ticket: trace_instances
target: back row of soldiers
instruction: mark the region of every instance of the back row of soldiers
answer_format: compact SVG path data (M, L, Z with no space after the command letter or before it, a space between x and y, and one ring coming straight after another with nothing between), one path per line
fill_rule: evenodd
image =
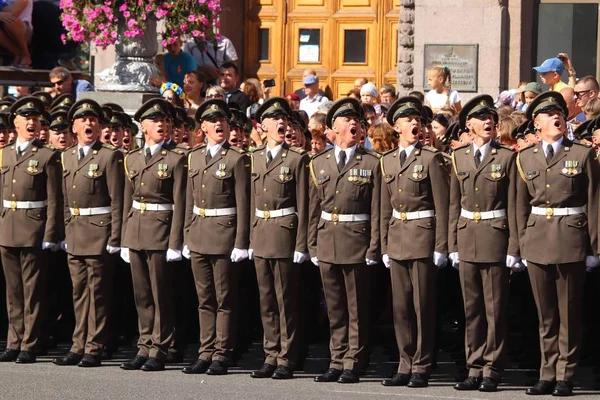
M450 158L418 141L425 112L418 98L400 98L388 111L387 119L399 136L399 147L383 155L360 147L362 107L351 97L336 102L327 115L327 126L336 133L335 146L311 159L303 150L288 146L284 140L291 111L285 99L269 98L254 115L267 137L267 143L250 154L228 144L230 109L222 100L205 101L194 116L207 142L187 152L166 145L175 111L164 99L151 99L135 113L145 140L144 146L125 155L115 147L99 142L102 108L92 100L79 100L66 115L78 142L61 153L37 139L43 105L35 96L19 100L9 109L18 137L0 150L3 207L0 216L0 253L6 279L10 326L6 350L0 356L0 361L33 362L40 328L40 306L46 269L40 262L44 250L66 249L72 281L76 323L70 353L53 361L59 365L98 366L106 338L106 318L111 298L110 285L117 252L130 264L139 323L138 355L120 367L127 370L162 371L174 335L173 270L168 263L190 258L199 302L200 344L198 359L182 371L187 374L226 375L235 345L239 275L235 263L254 258L259 289L264 338L265 361L252 378L291 379L298 356L298 277L300 265L310 260L321 272L330 326L330 366L316 382L356 383L365 358L369 321L369 267L381 261L390 269L396 338L400 355L398 373L381 383L388 386L426 387L431 370L435 325L435 287L437 268L449 261L458 267L465 307L468 378L454 387L458 390L496 391L505 365L506 312L509 272L527 267L539 315L542 362L539 382L526 393L570 395L579 353L581 317L581 295L586 267L598 266L598 162L591 148L565 139L567 108L561 96L552 92L537 97L526 112L542 141L517 153L494 142L497 118L490 95L478 96L466 104L460 114L461 129L470 131L474 143L457 148Z

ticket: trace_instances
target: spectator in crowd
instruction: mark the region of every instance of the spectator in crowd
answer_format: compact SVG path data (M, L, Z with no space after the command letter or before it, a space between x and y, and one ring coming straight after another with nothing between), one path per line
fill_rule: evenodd
M368 131L368 136L371 143L372 149L378 152L383 153L388 151L398 146L394 137L394 132L392 127L388 124L381 124L379 125L370 127Z
M29 69L32 61L28 46L31 40L33 31L32 24L32 20L33 0L5 0L0 3L4 3L4 7L0 9L0 47L5 48L14 56L13 67Z
M307 76L312 75L317 76L317 74L315 70L311 68L310 68L303 70L303 77L302 75L303 81ZM305 89L303 88L298 88L294 93L298 96L300 100L304 99L306 96ZM319 89L318 94L321 96L326 96L326 94L323 90Z
M513 138L511 135L512 131L520 124L514 119L510 115L499 120L498 124L497 135L497 141L501 144L513 147L513 148L518 151L516 138Z
M521 81L518 87L517 91L517 95L515 99L515 100L514 108L517 110L521 110L525 103L524 91L527 84L527 82L525 81Z
M409 97L410 96L418 98L423 104L425 101L425 97L423 93L421 91L415 90L416 91L412 91L409 93Z
M585 121L585 114L577 104L577 99L573 88L568 86L560 90L560 93L563 97L567 105L568 110L567 121L567 137L571 140L575 139L574 135L574 131L581 123Z
M231 40L222 35L216 40L216 44L211 41L205 40L198 38L191 38L187 40L183 48L184 52L192 55L196 62L197 68L205 74L208 82L214 82L219 76L219 69L225 62L235 63L238 59L237 53Z
M174 106L177 107L184 107L184 102L185 94L181 86L171 82L167 82L162 84L160 91L161 96Z
M567 53L562 52L557 55L557 58L563 62L564 69L566 70L569 78L568 81L568 86L575 88L575 86L577 82L576 76L576 72L569 57Z
M506 91L502 91L496 100L494 106L497 108L503 105L509 106L509 107L513 108L514 95L508 90L504 90Z
M529 105L539 94L543 92L541 85L537 82L528 82L523 89L523 95L524 103L520 110L525 112Z
M558 92L564 88L569 86L561 81L561 76L564 70L564 66L562 61L558 58L554 57L546 60L539 66L532 68L539 73L543 84L547 84L550 86L549 90Z
M364 104L369 104L373 105L377 103L377 99L378 95L377 87L372 83L367 83L362 86L360 90L361 102Z
M227 103L232 102L238 104L241 110L247 110L250 105L250 102L247 95L238 88L239 74L239 70L237 66L230 62L225 62L220 68L220 86L224 90L226 95L225 99Z
M311 136L311 145L310 154L315 155L324 151L326 147L327 141L323 129L315 128L310 130Z
M49 76L50 82L54 88L55 98L63 94L71 94L75 98L77 98L77 94L81 92L90 91L94 90L91 84L85 80L73 80L71 73L65 67L56 67L50 71Z
M292 110L297 111L295 110L299 110L300 101L300 97L295 93L293 93L286 95L286 97L285 97L289 104Z
M382 85L379 91L381 103L392 104L396 101L397 98L395 86L391 84L385 84L383 85Z
M216 85L208 88L206 92L206 99L218 99L225 100L226 96L226 94L224 90L221 86L216 86Z
M446 114L442 113L438 113L434 115L431 125L433 133L438 141L442 141L444 137L450 122Z
M367 103L363 103L361 104L363 111L363 117L364 119L367 123L368 124L367 128L369 128L379 124L380 122L378 118L377 119L377 114L375 109L373 105Z
M585 76L578 80L574 88L576 99L577 97L577 104L582 110L590 99L597 98L600 93L599 86L598 82L595 77L589 75Z
M30 93L29 94L30 88L27 86L17 86L15 87L16 95L15 97L18 99L22 97L28 96Z
M310 118L317 110L318 107L323 103L329 101L328 98L319 94L319 78L315 75L308 75L303 81L305 87L305 91L306 97L300 101L300 110L304 110Z
M496 109L497 114L498 116L498 120L510 116L514 110L513 109L511 106L506 105L502 105Z
M451 72L449 68L445 66L438 65L430 68L427 72L427 76L428 86L432 88L425 97L425 105L431 107L434 113L438 112L444 106L454 108L458 113L462 108L461 103L461 99L457 91L451 88Z
M182 40L178 38L172 43L168 43L166 47L168 52L164 57L163 61L164 69L160 72L164 75L161 77L154 77L150 78L150 84L159 88L165 81L175 83L182 87L186 72L195 71L197 68L195 59L189 54L182 51Z
M250 104L247 110L241 110L246 112L247 116L253 119L254 115L256 111L264 101L263 97L262 86L261 82L255 78L250 78L245 80L241 86L242 91L246 94L249 100Z
M361 90L362 86L368 83L368 80L365 78L357 78L354 82L354 88Z
M187 72L184 77L184 86L183 86L186 97L186 106L189 115L194 115L196 110L204 100L202 97L202 90L204 86L204 74L196 70Z
M356 88L351 88L346 95L348 97L350 97L360 101L361 98L360 93L360 89Z
M590 120L595 118L599 116L600 114L600 98L595 97L590 99L589 99L583 108L583 111L586 117L586 120Z

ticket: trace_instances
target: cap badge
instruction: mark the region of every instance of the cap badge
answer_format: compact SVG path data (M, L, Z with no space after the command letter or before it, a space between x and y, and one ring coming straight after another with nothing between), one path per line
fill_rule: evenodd
M92 106L88 103L84 103L82 106L83 109L90 109L91 107Z
M67 98L62 101L66 104L70 104L71 103L71 99L69 98Z
M161 108L159 104L155 104L153 108L154 108L155 111L161 111Z
M281 107L279 102L275 102L273 105L274 108L279 108Z
M556 101L557 100L553 97L550 97L546 100L550 103L555 103Z
M407 106L412 108L416 108L416 105L414 103L410 102L406 104L408 105Z
M480 103L481 106L485 107L487 106L487 102L484 100L483 99Z
M32 102L28 102L27 105L28 108L34 108L34 103Z
M58 116L60 117L57 117L56 121L60 123L64 122L63 121L63 120L62 116Z
M218 110L218 106L216 104L212 104L210 107L210 109L214 111Z

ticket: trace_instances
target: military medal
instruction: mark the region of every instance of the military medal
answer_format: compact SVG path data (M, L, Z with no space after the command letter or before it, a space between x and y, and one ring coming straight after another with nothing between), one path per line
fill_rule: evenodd
M158 170L157 175L161 178L163 178L167 176L167 174L168 164L163 164L159 163L157 166Z
M37 166L38 168L39 162L36 160L29 160L28 169L27 167L27 172L32 173L37 173L38 171Z
M501 177L501 174L502 164L491 164L491 171L492 169L491 176L492 178L497 179Z
M564 168L560 171L564 174L570 174L570 161L565 161L564 164Z
M225 169L226 171L226 165L228 164L223 163L219 163L221 164L218 164L217 170L215 174L218 178L221 178L225 176L226 174Z
M92 177L96 177L97 176L98 164L89 164L88 176Z
M422 178L422 174L424 167L423 165L415 165L413 171L413 178L416 179L420 179Z
M280 169L280 173L279 177L281 181L283 181L287 180L288 177L289 179L289 174L290 170L289 167L281 167Z

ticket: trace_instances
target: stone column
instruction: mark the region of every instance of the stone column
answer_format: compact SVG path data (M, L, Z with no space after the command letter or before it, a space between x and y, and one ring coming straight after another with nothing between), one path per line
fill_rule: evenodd
M414 89L414 71L413 67L414 57L415 12L415 0L400 0L400 12L398 30L398 49L397 72L397 82L398 94L402 96L406 95Z

